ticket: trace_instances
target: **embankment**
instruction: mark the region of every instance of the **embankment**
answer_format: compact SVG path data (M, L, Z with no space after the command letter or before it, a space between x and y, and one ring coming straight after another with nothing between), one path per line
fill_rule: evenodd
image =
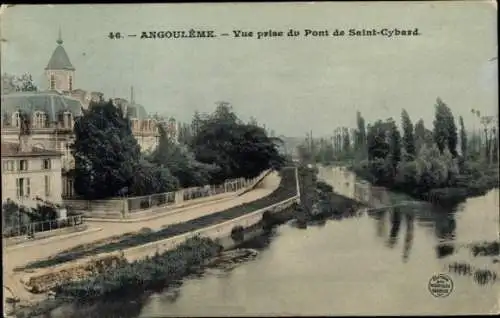
M92 295L99 296L98 290L116 289L109 287L108 280L113 278L124 269L127 274L134 266L138 266L142 270L159 274L154 264L147 265L153 258L182 248L184 242L200 237L211 240L218 245L217 240L229 236L234 227L241 226L247 228L259 223L263 217L264 213L276 213L290 207L298 200L296 175L295 168L284 168L281 172L281 184L271 195L249 203L184 223L171 226L157 232L141 233L134 235L130 235L122 240L92 249L81 249L67 252L45 261L30 263L29 267L40 270L23 278L24 285L33 292L44 293L55 291L59 293L56 299L60 300L69 295L83 295L85 292L69 292L64 290L75 290L76 286L87 286L82 288L87 289L94 285L95 291L85 297ZM134 284L145 287L143 279L133 276L122 278L114 286ZM188 261L182 259L183 251L178 261L183 264ZM130 265L138 262L144 265ZM58 303L53 300L45 303Z

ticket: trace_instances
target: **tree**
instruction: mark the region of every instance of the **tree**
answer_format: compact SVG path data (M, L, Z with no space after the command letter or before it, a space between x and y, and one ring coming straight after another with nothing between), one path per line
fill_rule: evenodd
M410 118L406 110L403 109L402 114L403 139L403 143L406 154L409 158L410 159L415 157L416 151L414 133L414 128Z
M357 152L362 152L364 153L366 149L366 134L365 121L360 112L358 110L357 115L357 128L356 133L355 148Z
M141 157L140 147L132 133L130 122L124 115L121 108L114 106L112 101L105 102L91 103L88 110L84 112L83 116L76 120L74 128L75 140L71 147L71 152L75 159L75 169L73 170L75 182L75 192L87 199L101 199L116 196L125 190L132 188L135 175L138 170Z
M467 136L464 125L463 117L461 116L459 117L460 127L460 136L461 152L463 157L466 157L467 155Z
M414 130L415 131L414 135L416 152L417 153L425 143L426 135L426 130L423 119L419 119L415 125Z
M31 74L27 73L17 76L4 73L2 76L2 94L5 94L13 92L28 92L37 91L38 89L34 82Z
M192 152L188 149L187 145L176 144L169 139L165 130L161 125L158 128L160 134L159 145L148 159L153 163L163 168L166 168L178 182L180 186L185 188L195 186L199 186L208 184L213 173L217 172L219 168L212 164L206 164L196 161Z
M387 122L389 132L390 144L390 151L391 161L394 168L395 170L400 160L401 162L401 136L396 124L392 118L390 118Z
M456 149L458 136L457 135L457 129L455 124L453 115L449 107L438 97L436 105L433 136L437 146L440 152L443 153L446 147L448 148L453 157L457 157L457 153Z
M264 170L270 168L278 168L284 163L284 159L279 153L277 147L278 138L269 138L264 129L253 125L244 124L233 112L229 104L225 103L219 103L214 113L210 115L208 119L204 121L199 132L194 138L191 147L195 153L195 157L199 162L216 164L221 169L211 177L214 182L218 183L230 178L241 177L255 177Z
M343 150L344 156L349 156L349 155L351 151L351 145L349 133L348 128L344 127L343 126L342 133L342 137L343 143L342 141L343 146Z

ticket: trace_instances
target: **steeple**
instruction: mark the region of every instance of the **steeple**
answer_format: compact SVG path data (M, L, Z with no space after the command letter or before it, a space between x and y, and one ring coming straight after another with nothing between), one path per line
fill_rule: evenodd
M74 90L74 83L75 69L72 64L63 46L61 27L59 27L58 33L58 37L56 41L57 45L45 69L45 73L47 80L47 86L49 90L56 90L61 91L70 92Z
M63 46L62 47L63 42L61 32L61 28L59 28L58 37L56 42L58 45L54 51L45 70L63 70L74 71L75 69L71 63L67 54Z
M58 38L56 42L58 45L62 45L63 43L61 32L61 27L59 27L58 34Z

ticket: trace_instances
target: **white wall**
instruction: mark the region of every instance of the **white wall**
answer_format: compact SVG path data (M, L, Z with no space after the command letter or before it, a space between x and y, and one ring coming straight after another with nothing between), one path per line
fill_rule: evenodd
M30 178L30 194L29 199L32 199L38 196L42 199L56 203L62 203L62 196L61 160L58 158L51 158L51 170L42 170L43 157L39 157L31 158L27 157L25 158L2 158L2 202L9 198L17 202L22 203L22 200L17 198L16 183L17 178ZM3 161L12 160L16 161L21 159L28 160L28 171L7 171L3 170ZM45 176L50 176L50 196L45 195ZM17 163L15 162L13 167L17 168Z

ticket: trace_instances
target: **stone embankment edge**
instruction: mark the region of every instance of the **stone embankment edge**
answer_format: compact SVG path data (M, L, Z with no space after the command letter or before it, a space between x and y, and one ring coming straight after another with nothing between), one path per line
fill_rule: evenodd
M42 276L50 273L73 268L79 266L83 266L89 262L93 262L99 259L114 256L120 256L124 257L129 261L137 260L148 256L152 256L157 253L163 253L174 248L189 238L194 236L203 235L215 239L229 235L234 226L239 225L246 227L250 226L260 221L264 212L274 210L273 214L289 207L295 203L300 203L300 196L298 179L296 179L296 184L297 190L296 195L274 204L242 216L200 229L195 231L182 234L157 241L147 243L143 245L133 247L120 251L108 252L82 258L51 267L51 268L40 269L35 273L23 277L22 282L27 282L32 277ZM296 168L296 178L298 176Z
M274 209L273 213L280 211L290 206L298 200L298 196L296 195L290 198L253 212L224 222L213 225L191 232L186 233L160 240L133 247L119 251L107 252L78 259L48 268L40 269L29 275L23 277L22 282L28 282L31 277L42 276L51 273L66 270L80 266L85 266L88 262L93 262L99 259L112 256L125 257L128 261L132 261L168 251L185 241L186 239L200 235L209 237L214 239L229 235L234 226L239 225L246 227L250 226L260 221L263 213Z

